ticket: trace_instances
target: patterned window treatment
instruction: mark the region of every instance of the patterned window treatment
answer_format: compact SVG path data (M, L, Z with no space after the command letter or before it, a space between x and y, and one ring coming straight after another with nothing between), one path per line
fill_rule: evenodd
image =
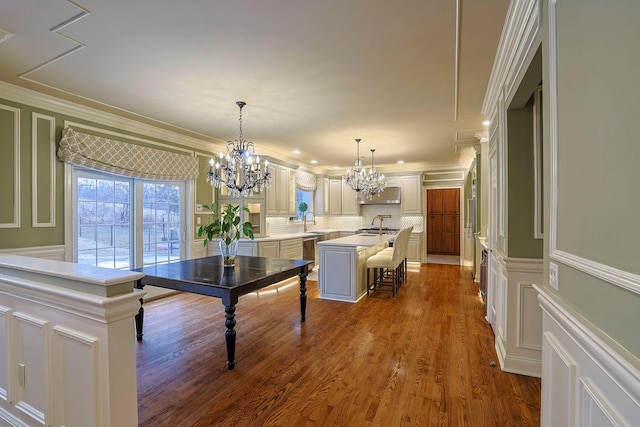
M302 171L296 169L296 188L305 191L312 191L316 190L317 186L316 181L316 176L312 174Z
M196 179L198 175L198 162L196 157L152 148L82 133L65 127L58 151L59 158L64 162L97 170L130 177L154 180L187 180Z

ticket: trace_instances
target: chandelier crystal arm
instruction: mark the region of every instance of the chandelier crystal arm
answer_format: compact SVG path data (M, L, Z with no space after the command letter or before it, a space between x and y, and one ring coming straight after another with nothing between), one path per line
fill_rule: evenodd
M214 165L213 157L210 161L210 165L206 180L215 188L220 188L223 184L228 188L231 196L236 197L244 197L253 196L255 192L260 192L266 187L270 187L272 178L268 170L268 161L263 162L265 167L261 167L259 156L255 155L255 146L253 142L244 140L242 125L242 110L246 103L238 100L235 104L240 108L239 119L239 138L234 141L227 141L227 154L220 153L218 161Z

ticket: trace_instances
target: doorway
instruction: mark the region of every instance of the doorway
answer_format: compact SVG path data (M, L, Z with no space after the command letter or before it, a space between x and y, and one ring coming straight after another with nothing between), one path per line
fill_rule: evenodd
M427 256L434 255L440 255L448 257L460 257L460 188L446 188L442 189L427 189Z

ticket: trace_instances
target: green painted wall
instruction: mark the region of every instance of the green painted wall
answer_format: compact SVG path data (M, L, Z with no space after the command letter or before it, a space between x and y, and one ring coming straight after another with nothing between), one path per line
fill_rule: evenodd
M638 72L640 68L640 56L635 54L640 36L640 1L616 2L616 8L605 2L589 2L588 6L581 0L564 0L556 3L558 92L557 97L557 179L557 249L588 265L640 275L640 198L638 194L640 146L634 137L640 118L640 91L638 87ZM559 296L597 327L616 340L636 356L640 358L640 341L638 333L640 322L640 295L582 271L584 267L577 264L566 264L553 259L549 244L551 240L546 236L545 258L559 266ZM545 177L551 173L549 97L545 97ZM549 35L546 27L542 32L545 56L544 81L549 82ZM550 189L548 181L545 188L546 230L550 219Z
M0 228L0 249L64 245L64 164L56 158L55 167L56 173L55 204L55 227L32 227L32 113L38 113L54 117L56 149L61 137L64 121L67 120L126 135L131 135L131 139L118 136L118 140L141 145L154 146L148 143L132 139L136 137L147 140L189 149L187 146L86 120L50 110L46 110L4 99L0 91L0 104L19 110L20 156L19 171L15 171L13 165L14 128L13 124L14 113L0 107L0 148L3 154L0 158L0 222L13 222L14 194L13 188L16 175L20 180L20 228ZM48 124L39 120L37 124L38 166L38 188L37 199L38 221L49 222L49 206L48 177L49 172L47 147L48 141L45 134L48 128ZM212 195L211 187L205 182L207 166L203 165L210 159L206 153L200 153L200 175L197 180L195 192L197 203L210 203ZM98 135L114 139L113 135L91 132Z
M533 118L533 108L530 102L523 108L507 110L507 139L508 143L507 156L508 201L507 218L508 256L518 258L543 258L543 241L534 237L535 200L534 179L533 137L534 133Z

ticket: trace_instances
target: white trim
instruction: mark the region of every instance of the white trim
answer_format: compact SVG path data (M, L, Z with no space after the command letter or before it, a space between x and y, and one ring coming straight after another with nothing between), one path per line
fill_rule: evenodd
M90 121L115 128L156 138L181 145L210 152L224 151L227 142L204 135L198 135L194 137L158 127L160 125L169 125L160 122L155 126L142 123L142 122L122 117L115 114L106 112L27 89L4 82L0 82L0 97L16 102L66 115L79 119ZM193 136L195 132L184 130ZM219 143L219 149L211 146Z
M580 378L590 377L600 389L606 390L606 395L616 407L613 413L625 420L637 420L640 415L640 360L612 338L566 304L545 288L534 286L538 292L538 299L544 315L544 335L553 334L569 357L575 361ZM542 396L561 396L561 390L552 390L558 384L546 374L553 374L544 371ZM556 404L571 406L570 410L580 413L580 406L585 403L577 398ZM548 411L547 402L543 400L542 414Z
M12 222L4 223L0 223L0 228L21 228L20 211L20 109L6 105L0 103L0 109L13 112L14 114L14 127L13 131L14 135L14 186L13 211L14 217Z
M640 295L640 275L625 271L572 254L568 252L555 249L550 255L551 259L559 262L583 272Z
M534 92L533 126L534 136L533 158L534 160L534 239L544 239L543 228L543 183L542 136L542 94L543 90L540 85Z
M497 209L498 219L497 224L498 230L498 235L503 238L502 243L504 247L505 237L505 211L507 207L507 187L508 181L506 178L506 170L508 151L507 153L505 106L504 91L501 91L498 101L498 123L497 155ZM506 253L506 248L501 246L500 250Z
M619 269L558 249L557 243L558 199L558 100L557 51L556 20L556 6L557 0L549 0L548 14L549 40L549 89L548 93L549 103L549 125L550 135L549 139L550 151L550 209L549 258L556 261L634 293L640 294L640 275Z
M75 215L73 211L74 209L74 196L73 192L74 184L74 170L73 166L67 163L64 163L64 192L64 233L65 261L69 262L73 262L75 250L74 229L74 221Z
M56 147L55 138L55 117L33 112L32 114L31 139L32 151L31 155L32 171L32 227L36 228L41 227L55 227L56 195L56 156L55 151ZM38 169L38 120L49 120L49 166L50 170L49 177L49 222L38 222Z
M537 0L523 0L510 2L491 73L481 111L486 117L490 116L489 112L496 105L501 94L512 95L512 90L515 86L515 79L528 61L528 55L536 52L530 52L538 41L540 30L540 9Z
M555 251L557 243L557 209L558 175L558 127L557 122L558 118L557 105L558 104L557 97L558 92L557 85L557 58L556 23L555 8L556 0L549 0L548 14L549 42L548 51L549 70L548 95L549 110L548 121L549 130L550 164L550 178L549 189L550 199L549 213L550 217L549 226L550 230L549 237L549 250L551 255Z
M16 248L0 249L0 254L10 254L24 256L61 261L65 261L65 245L56 245L54 246L28 247L24 248Z

